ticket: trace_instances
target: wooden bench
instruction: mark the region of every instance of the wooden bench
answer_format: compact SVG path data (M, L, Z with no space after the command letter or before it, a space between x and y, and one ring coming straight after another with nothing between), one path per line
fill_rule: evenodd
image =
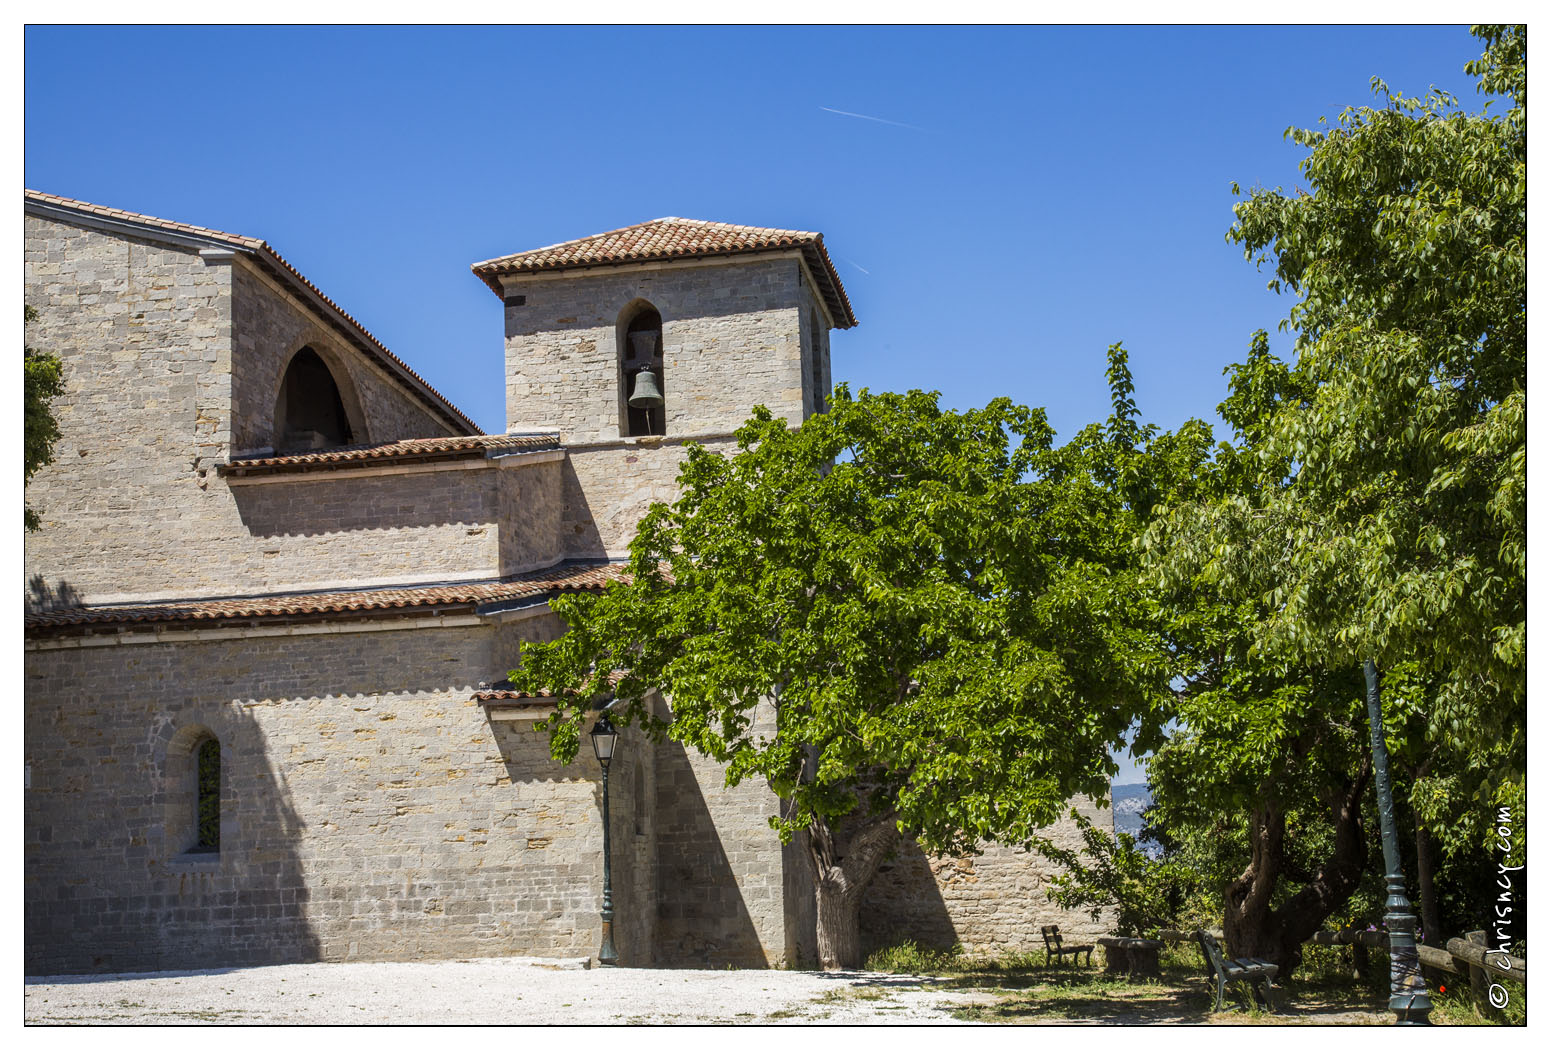
M1091 967L1091 957L1094 946L1090 944L1069 946L1063 947L1058 925L1045 925L1040 928L1043 937L1047 955L1047 967L1051 962L1053 957L1056 964L1061 964L1064 957L1071 956L1075 964L1077 956L1086 954L1086 964Z
M1230 961L1225 958L1214 935L1202 930L1196 930L1195 935L1201 947L1209 969L1209 976L1216 980L1216 999L1213 1010L1218 1011L1238 1008L1226 1008L1224 1003L1225 991L1230 983L1244 981L1250 984L1252 1004L1257 980L1262 984L1265 1005L1273 1013L1278 1013L1272 994L1271 980L1277 975L1279 969L1277 965L1266 960L1257 958L1238 958Z

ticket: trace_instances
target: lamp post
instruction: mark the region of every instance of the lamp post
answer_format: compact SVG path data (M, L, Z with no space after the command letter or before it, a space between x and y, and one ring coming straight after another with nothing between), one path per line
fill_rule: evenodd
M1395 823L1393 798L1390 783L1377 669L1370 658L1364 662L1376 787L1388 892L1384 924L1389 936L1391 968L1391 994L1389 1005L1399 1025L1428 1025L1432 1007L1426 983L1421 973L1415 935L1416 920L1406 895Z
M609 767L614 751L618 735L605 713L600 713L589 735L593 750L600 764L602 775L603 867L602 941L598 957L600 965L612 966L618 964L618 955L614 945L612 926L613 913L611 887L609 795Z

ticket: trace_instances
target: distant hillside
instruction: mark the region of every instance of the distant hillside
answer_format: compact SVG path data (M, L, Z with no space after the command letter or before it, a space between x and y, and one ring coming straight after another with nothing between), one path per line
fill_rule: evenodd
M1147 784L1111 785L1111 799L1114 812L1114 826L1116 833L1125 832L1139 839L1143 826L1142 812L1151 804L1151 794ZM1155 845L1145 844L1144 848L1151 853L1156 850Z

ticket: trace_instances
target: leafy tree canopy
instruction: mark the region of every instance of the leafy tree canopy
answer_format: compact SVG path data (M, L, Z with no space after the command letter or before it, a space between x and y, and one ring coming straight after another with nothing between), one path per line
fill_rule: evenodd
M1057 449L1043 414L999 398L981 411L945 412L933 394L858 394L838 387L830 411L794 430L762 409L737 433L738 453L728 458L692 446L680 477L681 499L650 510L631 548L630 579L598 596L566 596L553 604L572 629L555 642L529 646L512 680L520 686L636 700L657 687L672 700L671 736L727 763L729 783L760 775L790 804L779 829L786 835L864 808L886 814L931 846L964 849L981 838L1024 843L1061 814L1073 793L1104 794L1112 767L1108 755L1135 719L1144 722L1143 747L1155 740L1169 676L1151 606L1130 572L1139 516L1157 497L1158 475L1139 461L1188 464L1204 450L1205 439L1160 438L1135 422L1124 353L1111 352L1116 416ZM556 758L575 755L580 698L553 721ZM773 726L755 718L762 699L773 702ZM623 718L647 719L645 708L633 707Z
M1210 441L1203 424L1162 435L1138 424L1125 352L1117 345L1109 352L1113 415L1058 448L1043 413L1002 400L963 413L940 409L935 394L834 393L830 410L794 430L762 408L737 434L737 452L728 458L691 445L680 472L678 502L651 508L631 545L630 579L596 596L566 596L551 604L571 629L554 642L526 646L513 683L566 697L548 724L554 756L569 761L589 699L613 692L623 716L725 763L728 784L763 777L784 803L775 826L785 839L801 832L815 866L820 958L826 967L859 964L856 915L861 891L901 832L936 850L972 851L981 840L1026 844L1064 813L1074 793L1103 797L1115 767L1110 752L1128 740L1138 753L1161 743L1172 668L1155 605L1138 581L1136 536L1155 504L1192 476ZM656 688L671 700L671 722L660 722L643 699Z
M64 391L61 363L57 357L26 347L24 351L24 484L42 467L52 462L53 446L61 433L51 410L50 402ZM24 508L25 528L31 532L39 527L37 516L30 508ZM24 306L24 324L37 319L37 313L31 306Z
M1271 287L1298 297L1285 324L1296 333L1296 361L1279 362L1258 338L1247 360L1233 367L1225 413L1238 443L1222 455L1217 496L1177 507L1149 538L1164 578L1182 590L1214 589L1232 602L1262 667L1354 668L1366 657L1421 689L1413 706L1398 712L1392 749L1425 775L1414 792L1419 808L1443 824L1445 813L1488 818L1492 802L1522 797L1525 713L1526 113L1524 29L1477 26L1486 53L1467 67L1484 93L1507 96L1472 114L1440 91L1419 99L1396 96L1376 80L1379 106L1347 109L1333 126L1287 133L1310 151L1301 166L1309 191L1257 190L1235 207L1237 221L1228 235L1253 261L1275 269ZM1332 695L1326 713L1349 703Z

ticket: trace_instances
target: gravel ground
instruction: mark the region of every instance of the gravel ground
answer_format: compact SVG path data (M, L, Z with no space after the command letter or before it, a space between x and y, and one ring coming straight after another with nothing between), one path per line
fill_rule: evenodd
M39 1025L104 1024L606 1024L610 1023L903 1024L960 1024L950 1014L956 1006L991 999L987 994L935 988L931 980L880 974L620 968L603 970L508 958L416 963L337 963L99 976L38 977L25 979L25 1023Z

